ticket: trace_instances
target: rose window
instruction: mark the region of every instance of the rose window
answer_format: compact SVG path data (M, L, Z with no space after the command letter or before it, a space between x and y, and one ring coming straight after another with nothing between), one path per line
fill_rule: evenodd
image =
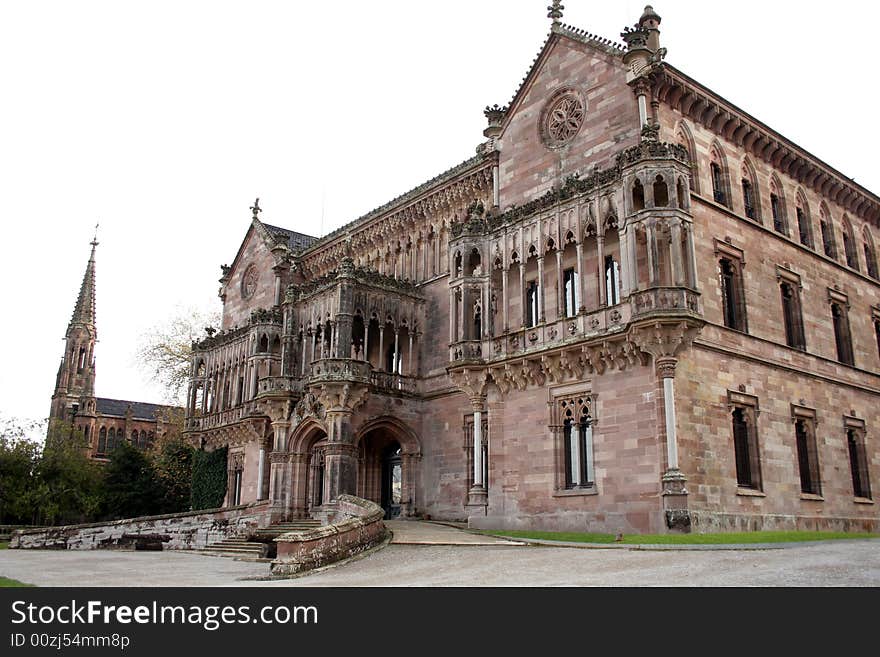
M578 132L582 126L585 114L584 104L580 98L572 93L566 93L552 104L546 113L544 123L545 141L549 147L559 147L569 142Z

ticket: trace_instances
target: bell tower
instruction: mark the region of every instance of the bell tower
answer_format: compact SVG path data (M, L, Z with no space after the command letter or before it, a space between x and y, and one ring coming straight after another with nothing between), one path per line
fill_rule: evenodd
M90 420L95 416L95 361L94 348L97 341L96 323L95 266L95 251L98 244L96 236L91 243L91 252L73 313L65 335L65 346L58 372L50 410L50 423L61 421L87 426L91 424Z

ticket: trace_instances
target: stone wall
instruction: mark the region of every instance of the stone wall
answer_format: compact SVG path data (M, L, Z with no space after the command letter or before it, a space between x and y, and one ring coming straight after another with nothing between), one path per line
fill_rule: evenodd
M351 557L381 543L387 535L387 530L383 522L384 512L381 507L372 502L348 495L342 495L337 499L335 512L336 520L333 524L305 531L286 533L275 539L277 546L277 558L272 562L271 569L274 575L293 575Z
M162 549L174 550L201 549L212 543L234 536L244 536L258 527L268 525L268 501L221 509L118 520L111 522L64 526L18 531L14 533L9 548L30 549L64 549L79 550L135 548L148 543L161 544Z

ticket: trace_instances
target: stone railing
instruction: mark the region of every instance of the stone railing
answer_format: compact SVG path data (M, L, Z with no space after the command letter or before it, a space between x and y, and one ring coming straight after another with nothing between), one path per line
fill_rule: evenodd
M569 342L587 339L593 339L603 334L612 334L622 331L628 324L632 317L631 305L625 300L620 304L573 316L549 320L534 327L511 330L504 335L493 337L491 341L491 356L486 360L495 360L533 351L555 348Z
M282 395L284 396L301 393L302 385L300 380L292 377L264 377L258 380L258 396L273 395Z
M371 366L367 362L348 359L321 359L311 363L310 372L310 384L325 381L357 381L365 383L370 383Z
M686 288L676 287L659 287L634 293L631 298L633 318L639 318L646 315L665 314L699 314L699 293Z
M185 429L188 431L204 430L236 423L241 421L254 414L258 409L254 400L250 400L230 409L204 415L198 415L187 417L185 421Z
M450 346L450 361L454 362L474 360L480 360L484 358L483 345L481 341L472 340L458 342Z
M274 575L293 575L351 557L380 544L385 540L388 531L383 522L384 510L375 503L349 495L340 495L333 504L333 520L331 524L309 530L285 533L276 538L277 556L270 566Z
M412 394L416 394L416 379L398 374L385 372L373 371L370 378L371 383L378 391Z
M20 549L57 549L80 550L137 548L146 542L171 550L201 549L212 543L233 537L244 537L259 527L265 526L269 523L268 500L255 503L226 508L126 519L108 522L14 531L9 547Z

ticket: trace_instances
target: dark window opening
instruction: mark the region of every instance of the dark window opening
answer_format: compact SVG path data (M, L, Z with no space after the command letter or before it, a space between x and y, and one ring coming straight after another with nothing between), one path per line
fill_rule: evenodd
M867 241L865 241L864 248L866 263L867 274L874 279L878 279L878 271L876 258L874 250L871 244Z
M669 206L669 192L668 187L662 176L658 175L653 183L654 205L656 207L665 207Z
M806 494L821 495L821 488L818 468L815 435L804 419L798 419L795 423L796 445L801 486L801 492Z
M805 246L812 248L812 243L808 220L803 209L801 207L797 207L796 212L797 217L800 243Z
M713 161L710 166L712 179L714 200L723 205L727 205L727 200L724 188L722 171L720 166Z
M844 249L847 265L854 270L859 271L859 266L858 259L853 238L849 230L844 230L843 237L843 241Z
M782 234L786 234L785 223L782 215L782 211L779 198L776 194L771 194L770 198L771 208L773 219L774 230Z
M832 229L829 221L822 219L824 220L820 220L820 226L823 244L823 248L825 255L833 259L837 258Z
M754 424L748 421L745 410L737 407L732 414L732 419L737 481L738 486L751 489L760 490L760 472L757 448L757 439Z
M645 210L645 202L644 189L640 181L636 178L632 188L632 199L634 212L635 211Z
M722 258L719 262L724 324L729 328L743 332L746 331L741 271L730 259Z
M791 284L787 282L783 282L780 286L781 290L783 311L783 316L786 338L786 342L790 347L801 350L805 350L805 340L800 299L798 290Z
M845 309L838 303L832 303L831 305L833 324L838 361L849 366L854 366L852 343L847 314Z
M744 207L746 216L751 219L756 219L756 214L752 184L748 179L742 179L742 187Z
M853 428L847 431L847 440L854 494L858 498L871 499L871 493L868 475L867 462L864 444L861 436Z

